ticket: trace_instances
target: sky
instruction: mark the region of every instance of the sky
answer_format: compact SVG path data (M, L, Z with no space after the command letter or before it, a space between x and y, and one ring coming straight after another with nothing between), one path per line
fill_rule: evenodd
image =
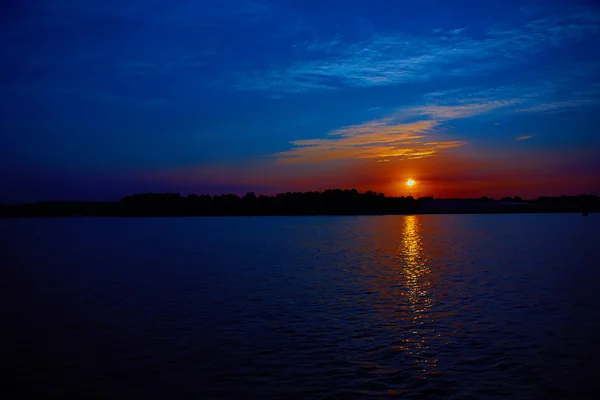
M128 194L147 192L266 194L339 188L379 191L391 196L480 197L600 194L600 3L592 1L447 1L179 0L8 0L0 4L0 203L48 200L117 200ZM411 188L404 183L410 178L417 183Z

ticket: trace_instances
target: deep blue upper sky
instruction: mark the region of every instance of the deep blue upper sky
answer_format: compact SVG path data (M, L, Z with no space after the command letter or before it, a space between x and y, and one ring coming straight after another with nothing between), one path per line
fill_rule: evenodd
M118 1L42 0L10 0L1 4L0 125L0 202L64 198L114 199L136 191L229 192L320 189L324 186L390 187L395 176L416 175L431 193L446 191L468 194L496 186L508 191L526 188L525 176L538 182L538 194L596 191L600 185L600 6L591 1L363 1L221 0L217 1L145 0ZM448 166L465 165L452 175L443 175Z

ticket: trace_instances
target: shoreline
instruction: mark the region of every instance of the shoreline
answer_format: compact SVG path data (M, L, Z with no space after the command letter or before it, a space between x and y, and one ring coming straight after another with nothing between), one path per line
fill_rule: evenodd
M221 218L234 217L351 217L368 216L372 217L383 216L399 216L422 215L507 215L540 214L578 214L585 216L600 213L600 210L588 211L586 215L582 211L550 210L541 210L539 211L530 210L526 211L472 211L450 212L407 212L385 213L330 213L308 214L294 214L290 213L274 214L129 214L125 215L121 214L42 214L16 215L0 215L0 219L33 219L37 218L44 219L58 218L62 219L67 218L120 218L124 219L147 218L213 218L217 217Z
M232 195L210 196L201 196L191 195L184 198L178 194L148 194L128 196L119 201L45 201L21 204L0 205L0 218L61 217L181 217L204 216L365 216L388 215L428 215L566 213L586 214L600 212L600 197L593 195L543 197L533 200L524 200L519 197L496 200L487 197L458 199L436 199L432 197L385 197L385 195L369 192L363 194L353 191L330 190L325 192L287 193L270 197L251 194L243 197Z

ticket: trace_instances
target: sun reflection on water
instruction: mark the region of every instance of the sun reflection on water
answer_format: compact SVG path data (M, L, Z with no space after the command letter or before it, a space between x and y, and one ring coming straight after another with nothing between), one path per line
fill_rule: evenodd
M435 333L433 328L431 311L433 299L430 289L432 280L428 279L430 271L423 248L422 238L419 231L420 227L419 217L414 215L404 217L401 237L400 252L400 257L402 264L401 276L406 303L411 325L407 329L411 332L403 340L403 345L399 347L413 358L425 374L433 373L437 364L437 359L431 355L429 340Z
M366 333L366 338L372 345L370 351L364 356L370 361L365 361L365 368L371 370L375 376L386 376L396 373L404 368L408 368L414 371L413 377L426 379L434 375L440 375L439 363L440 349L444 344L445 338L441 324L443 315L438 312L436 300L444 294L437 275L440 271L431 268L433 259L439 252L428 238L424 238L421 217L416 215L382 219L367 219L360 221L362 225L357 231L358 245L354 243L347 254L350 259L369 260L362 264L360 278L365 291L360 294L370 306L371 312L368 326L361 326L360 330ZM382 340L386 342L388 346L382 346Z

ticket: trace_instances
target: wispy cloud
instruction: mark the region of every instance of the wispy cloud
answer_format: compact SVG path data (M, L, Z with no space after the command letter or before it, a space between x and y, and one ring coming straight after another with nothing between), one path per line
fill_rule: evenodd
M288 162L316 162L356 158L385 158L402 156L409 158L420 157L431 154L435 151L435 147L426 149L422 141L426 133L431 131L437 123L436 121L422 121L411 123L395 123L392 118L388 118L346 127L330 132L327 139L313 139L292 141L293 149L275 155L278 159Z
M582 107L600 104L600 99L570 99L572 100L561 101L557 101L548 103L536 104L529 107L521 108L516 111L523 112L534 112L553 113L557 113L566 111L569 109L577 107Z
M464 29L460 28L446 32L438 30L427 36L395 35L375 35L367 40L355 42L344 41L338 36L328 42L321 41L311 44L305 44L307 58L293 62L282 68L276 68L241 77L234 85L235 90L271 90L287 92L332 89L340 87L369 87L391 85L409 82L423 82L439 75L467 75L484 71L501 69L507 66L523 62L533 55L552 47L579 40L600 30L597 14L564 13L550 18L531 20L517 28L494 27L489 30L486 36L475 38L464 34ZM309 56L315 49L322 50L327 54L319 58Z
M525 136L520 136L515 139L515 140L519 141L526 140L533 138L533 136L531 135L527 135Z
M465 117L502 108L512 112L521 113L559 113L575 108L600 106L600 84L578 79L573 75L578 75L579 69L575 68L568 80L563 77L564 72L557 77L550 74L528 84L518 86L514 85L494 87L485 89L469 88L434 92L424 95L424 100L430 104L422 107L421 111L429 114L436 118L444 117L450 119ZM500 121L493 124L500 125Z
M426 115L434 119L441 120L445 120L467 118L476 115L485 113L494 110L519 104L522 101L518 99L504 100L496 100L477 98L475 99L468 99L469 104L441 105L430 105L416 108L414 111L422 115Z
M308 163L347 159L379 159L378 163L391 158L413 159L431 156L444 149L463 146L468 142L461 140L432 140L430 136L438 134L447 129L449 121L468 118L504 109L511 110L528 103L528 98L500 99L503 97L516 95L515 87L501 87L481 90L471 90L466 92L454 91L439 92L434 95L426 94L424 98L428 104L400 108L387 117L341 128L330 132L326 138L297 140L290 142L293 147L289 150L274 154L281 161L293 163ZM528 136L517 140L524 140L532 137Z
M389 117L345 127L332 131L323 139L313 139L297 140L290 142L292 149L275 154L276 158L283 162L290 163L309 163L348 159L378 159L378 162L387 162L390 158L415 159L431 156L441 150L465 145L467 142L458 140L448 141L438 141L426 140L430 135L436 132L438 127L448 118L458 118L488 111L487 107L474 107L469 110L459 110L453 113L448 108L438 109L434 107L415 107L399 110ZM415 122L406 122L415 117L419 119Z

